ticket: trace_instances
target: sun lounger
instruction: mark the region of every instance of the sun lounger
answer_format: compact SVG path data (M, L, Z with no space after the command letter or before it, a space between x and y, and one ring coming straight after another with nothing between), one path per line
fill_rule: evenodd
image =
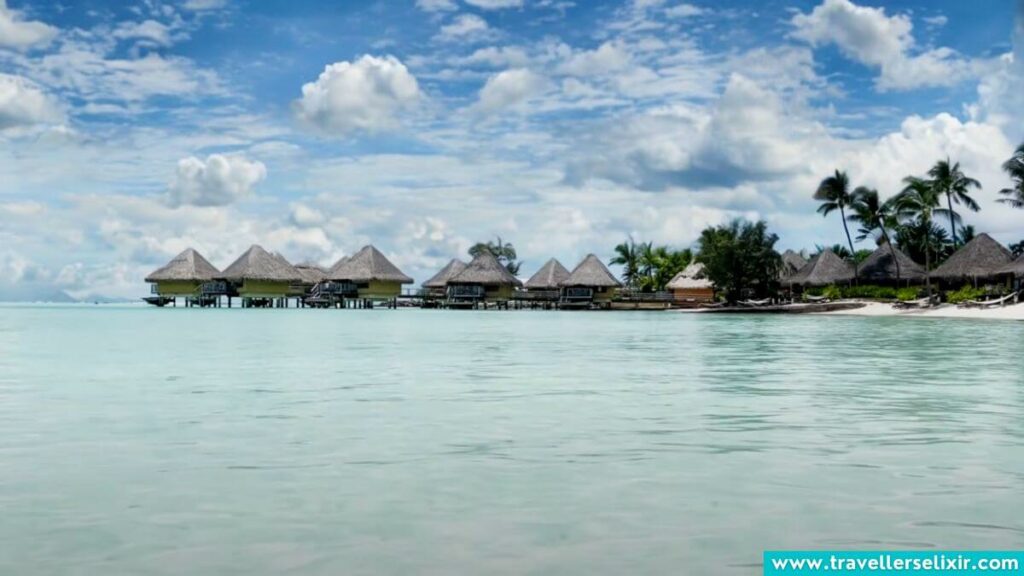
M1000 298L983 301L970 300L960 303L957 307L966 308L987 308L997 306L1004 306L1012 300L1015 300L1017 296L1017 292L1015 292Z

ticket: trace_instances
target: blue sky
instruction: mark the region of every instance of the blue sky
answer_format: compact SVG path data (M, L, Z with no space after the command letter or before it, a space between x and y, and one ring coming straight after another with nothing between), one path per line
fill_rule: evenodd
M1007 243L1024 238L1024 214L993 203L1007 180L998 167L1024 137L1024 5L1014 1L856 3L849 0L738 2L507 0L420 0L377 2L198 0L58 3L0 0L0 252L0 293L52 288L77 294L138 295L146 273L190 245L222 267L254 242L299 261L331 262L371 241L420 281L474 242L499 235L517 245L527 274L554 255L570 266L591 251L606 259L624 237L690 247L702 228L738 217L767 219L787 249L841 241L839 221L817 217L810 197L817 182L835 168L848 170L854 181L893 194L904 176L922 173L936 160L950 155L982 182L981 211L966 220Z

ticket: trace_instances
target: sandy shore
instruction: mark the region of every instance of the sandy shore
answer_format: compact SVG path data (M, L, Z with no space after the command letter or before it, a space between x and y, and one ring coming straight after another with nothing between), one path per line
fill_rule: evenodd
M928 309L909 310L897 309L890 304L871 302L866 302L864 307L851 310L846 310L823 313L832 315L879 316L889 316L935 318L958 318L981 319L1024 320L1024 303L1002 307L996 307L987 309L959 308L954 305L944 304L934 308Z

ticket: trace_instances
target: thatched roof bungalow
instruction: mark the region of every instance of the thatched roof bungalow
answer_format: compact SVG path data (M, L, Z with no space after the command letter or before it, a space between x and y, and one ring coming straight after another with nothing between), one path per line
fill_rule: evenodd
M504 301L511 299L513 292L523 284L503 266L492 253L486 251L476 256L461 272L452 276L448 282L448 297L451 302Z
M367 245L347 259L343 259L328 271L326 278L331 281L346 283L354 285L357 297L365 299L392 299L400 296L402 284L412 284L414 280L403 273L382 253L372 245Z
M301 273L279 255L271 254L258 245L253 245L216 277L231 283L242 298L282 298L291 295L292 285L303 282Z
M982 233L962 247L931 273L931 277L946 283L954 284L958 282L972 282L976 284L979 279L990 279L999 275L1002 270L1013 262L1012 253L1004 246L987 234Z
M528 279L524 286L529 291L558 291L562 283L569 278L570 273L556 258L551 258L548 262L543 265L535 274Z
M913 260L902 251L886 242L882 242L873 253L866 258L859 266L859 278L864 281L878 283L896 283L898 274L901 282L923 282L927 276L925 268Z
M1022 255L998 272L1001 274L1012 276L1019 279L1024 278L1024 255Z
M326 277L327 270L321 266L315 263L308 261L294 265L295 269L300 273L304 285L312 286L324 280Z
M567 279L561 282L561 300L564 304L596 302L594 301L609 302L623 285L594 254L588 254L573 270Z
M666 289L672 293L674 301L680 305L695 305L703 303L709 303L714 301L714 284L704 276L704 264L694 262L673 277L671 281L666 285Z
M458 274L467 267L466 263L454 257L436 274L421 285L430 293L437 295L443 295L451 278Z
M188 248L176 256L170 261L147 276L144 281L153 284L154 293L164 297L187 296L196 295L203 284L214 280L221 273L207 259L194 249Z
M851 282L855 277L855 271L852 264L842 259L830 250L826 249L810 259L807 264L786 281L792 285L799 285L807 287L817 287Z
M782 262L779 277L784 283L788 283L790 279L808 263L808 260L798 253L792 250L787 250L781 255Z

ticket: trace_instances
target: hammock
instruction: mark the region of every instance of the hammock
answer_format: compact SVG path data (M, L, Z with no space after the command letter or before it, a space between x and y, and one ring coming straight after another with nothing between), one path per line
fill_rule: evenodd
M1001 298L983 301L970 300L960 303L957 307L966 308L986 308L996 306L1002 306L1012 299L1017 298L1017 293L1015 292Z

